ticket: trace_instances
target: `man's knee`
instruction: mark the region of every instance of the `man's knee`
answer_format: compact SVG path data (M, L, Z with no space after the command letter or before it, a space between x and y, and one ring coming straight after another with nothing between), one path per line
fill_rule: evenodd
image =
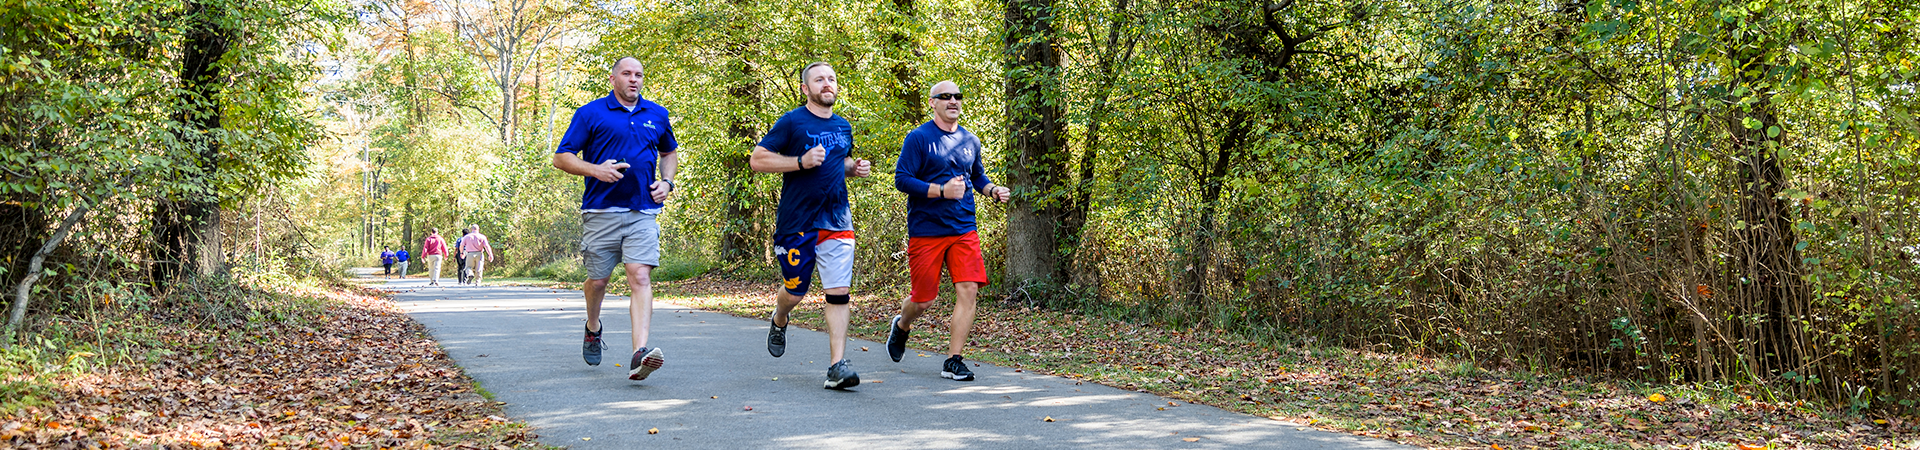
M604 278L602 279L590 279L585 282L585 288L589 290L600 289L605 289L609 280Z
M966 298L972 298L977 294L979 287L978 283L974 282L959 282L954 284L954 288L957 295Z
M645 285L651 283L651 272L654 267L643 264L626 264L625 266L629 284L636 285Z

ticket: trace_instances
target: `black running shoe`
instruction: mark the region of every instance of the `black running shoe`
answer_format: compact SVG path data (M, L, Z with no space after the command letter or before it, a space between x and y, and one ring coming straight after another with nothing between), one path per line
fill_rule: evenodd
M777 357L783 357L786 343L786 327L774 325L774 322L770 316L769 323L769 330L767 340L767 349L772 356Z
M657 348L650 348L642 347L633 354L630 365L629 379L637 381L644 380L653 372L661 367L664 361L661 350Z
M886 344L886 348L890 357L895 362L900 362L904 354L909 337L909 331L902 329L898 326L901 316L895 315L890 325L890 332Z
M583 345L583 357L586 363L591 366L598 366L602 361L602 350L605 346L600 333L590 330L586 330Z
M945 361L941 374L943 378L948 378L957 381L973 381L974 375L960 355L953 355Z
M844 389L856 386L861 382L858 375L851 367L849 360L844 359L831 366L828 371L824 387L828 389Z

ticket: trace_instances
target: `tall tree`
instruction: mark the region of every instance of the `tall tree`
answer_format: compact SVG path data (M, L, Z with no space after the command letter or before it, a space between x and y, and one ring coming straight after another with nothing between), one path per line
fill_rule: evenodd
M757 50L761 43L752 21L735 19L728 22L722 44L725 67L721 77L726 100L725 119L725 147L716 150L721 153L721 185L724 192L723 222L719 252L720 259L730 263L747 263L766 237L758 225L761 221L755 217L760 201L754 187L756 178L748 167L748 160L760 133L758 115L764 100L766 74L761 73ZM742 15L754 10L753 0L732 0L733 13Z
M560 36L575 13L576 4L562 0L443 0L450 3L443 7L452 17L452 21L464 47L472 55L480 59L498 91L498 106L492 111L471 106L493 125L502 145L510 147L516 145L517 112L522 83L532 65L529 61L540 56L541 51ZM459 96L452 92L441 92L453 101L460 101Z
M1736 161L1740 221L1746 225L1733 230L1740 244L1733 270L1737 279L1748 281L1738 285L1737 295L1747 302L1746 309L1762 319L1743 332L1754 343L1746 357L1775 374L1799 370L1808 343L1799 324L1808 314L1809 290L1803 277L1792 208L1781 194L1789 187L1782 160L1787 124L1780 120L1774 98L1776 85L1788 81L1790 71L1782 59L1788 43L1784 42L1775 6L1744 7L1746 14L1720 27L1729 38L1720 72L1727 74L1724 103L1728 109L1724 121Z
M1011 0L1005 3L1005 29L1002 49L1005 67L1005 116L1009 147L1005 164L1007 184L1017 189L1007 214L1007 277L1014 287L1036 282L1050 284L1061 282L1059 226L1069 212L1060 198L1066 155L1064 137L1065 122L1059 95L1061 62L1055 35L1055 0Z
M222 126L221 94L227 83L222 60L226 55L235 32L225 5L204 0L195 0L187 4L187 25L179 75L181 86L179 102L181 106L174 120L186 125L178 131L180 142L191 148L193 173L187 183L191 186L178 198L164 199L156 203L152 215L156 244L152 276L156 285L163 288L183 275L209 276L219 274L226 270L219 229L221 211L216 181L223 144L216 133Z
M892 80L895 85L893 92L901 109L898 122L912 124L927 120L925 113L924 84L920 80L921 75L917 65L924 54L918 39L920 15L913 0L892 0L890 9L887 13L891 20L884 21L887 27L886 37L889 59L887 70L892 76Z

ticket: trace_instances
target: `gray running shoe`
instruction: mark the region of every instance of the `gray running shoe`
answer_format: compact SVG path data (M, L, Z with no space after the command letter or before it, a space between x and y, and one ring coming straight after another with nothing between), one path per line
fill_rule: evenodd
M583 345L583 357L586 363L591 366L598 366L602 361L602 350L605 346L600 333L590 330L586 330Z
M953 355L944 362L941 374L943 378L948 378L957 381L972 381L974 376L961 356L957 355Z
M900 362L904 354L909 337L909 331L903 329L898 326L901 316L895 315L890 325L890 332L885 345L889 355L894 362Z
M644 380L653 372L661 367L664 361L662 351L657 348L642 347L634 353L630 364L631 368L628 379L637 381Z
M856 386L860 381L858 375L851 367L849 360L844 359L831 366L828 371L827 379L825 383L825 388L830 389L844 389Z
M772 356L777 357L783 357L786 343L786 326L781 326L773 325L773 320L770 316L769 323L769 330L767 340L767 349Z

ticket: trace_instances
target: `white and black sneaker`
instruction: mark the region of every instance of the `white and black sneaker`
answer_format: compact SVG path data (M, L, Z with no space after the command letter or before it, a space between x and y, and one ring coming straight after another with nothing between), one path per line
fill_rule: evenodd
M857 373L852 369L849 360L843 359L829 367L824 388L831 389L844 389L853 387L859 384L860 380Z
M642 347L634 353L630 363L629 379L635 381L644 380L652 373L663 365L664 361L662 351L657 348Z
M972 381L974 376L961 356L957 355L953 355L944 362L941 377L951 379L957 381Z

